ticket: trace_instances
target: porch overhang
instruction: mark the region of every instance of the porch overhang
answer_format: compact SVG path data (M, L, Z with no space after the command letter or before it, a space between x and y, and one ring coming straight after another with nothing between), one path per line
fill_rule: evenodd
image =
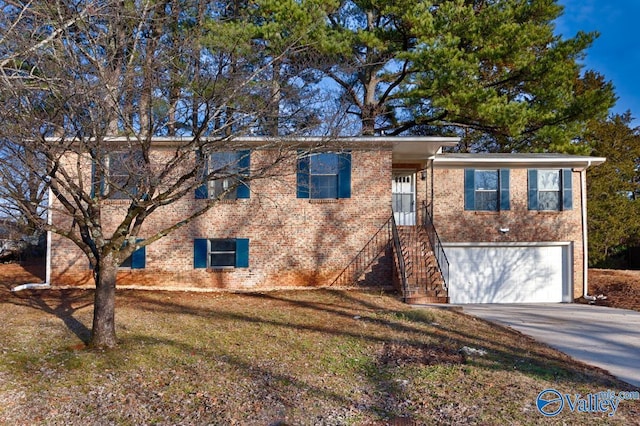
M439 137L435 136L425 137L419 137L390 137L385 139L392 143L392 159L394 163L425 163L436 155L440 153L443 147L453 147L459 144L460 138L456 137Z

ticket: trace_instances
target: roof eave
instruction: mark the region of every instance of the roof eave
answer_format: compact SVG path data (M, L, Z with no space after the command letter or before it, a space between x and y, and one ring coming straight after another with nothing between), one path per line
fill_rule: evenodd
M522 158L487 158L471 157L463 159L461 158L448 158L444 156L434 156L434 168L460 168L464 167L483 168L509 168L513 169L520 168L563 168L584 169L604 163L607 159L603 157L571 156L560 156L551 158L547 157L537 157L532 153L530 157Z

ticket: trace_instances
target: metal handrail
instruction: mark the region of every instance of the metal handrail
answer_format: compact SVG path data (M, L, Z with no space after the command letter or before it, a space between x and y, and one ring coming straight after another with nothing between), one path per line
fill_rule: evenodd
M438 234L433 223L432 217L429 212L431 205L423 201L422 206L422 224L426 230L430 242L444 282L443 287L447 291L447 284L449 280L449 262L445 252Z
M353 283L364 273L379 256L382 251L389 245L391 239L388 232L386 232L386 239L383 231L390 228L390 220L387 220L376 232L334 280L329 286L337 284L341 285Z
M395 220L393 212L390 219L391 225L391 239L393 243L396 260L397 265L400 273L400 285L401 283L403 297L406 299L408 293L407 276L406 267L404 259L402 252L402 248L400 239Z

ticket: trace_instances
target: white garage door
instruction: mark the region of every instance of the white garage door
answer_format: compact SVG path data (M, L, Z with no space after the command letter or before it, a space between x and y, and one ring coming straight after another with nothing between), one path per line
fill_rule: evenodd
M450 303L541 303L570 302L572 298L570 271L571 254L569 244L545 245L520 243L516 245L445 245L445 252L450 263L449 290Z

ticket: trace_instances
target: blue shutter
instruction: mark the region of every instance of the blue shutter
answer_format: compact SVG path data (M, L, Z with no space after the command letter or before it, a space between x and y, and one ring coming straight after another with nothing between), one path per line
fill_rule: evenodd
M205 166L203 170L202 180L205 182L201 186L197 187L195 191L195 199L208 199L208 192L207 183L205 178L208 173L208 161L207 157L203 155L202 151L198 150L196 154L196 161L199 162L205 161Z
M95 159L92 159L91 178L91 186L90 197L95 198L97 194L95 193L96 183L97 176L96 178L97 170L96 163ZM102 173L99 183L99 195L102 196L104 195L105 180L104 177L104 167Z
M338 198L351 198L351 152L343 152L338 154Z
M91 168L91 187L90 196L91 198L95 198L96 194L95 193L95 187L96 171L96 167L95 160L92 159Z
M131 256L131 269L144 269L146 266L146 246L143 246L133 252ZM142 239L137 239L136 242L142 241Z
M242 150L238 152L238 163L239 173L241 176L248 177L250 173L250 150ZM237 187L236 193L236 197L239 199L246 199L250 198L250 189L248 183L244 182Z
M538 175L537 170L531 168L528 172L528 206L529 210L539 210L538 204L538 200L537 175Z
M499 169L499 179L500 183L499 192L499 199L500 201L499 210L510 210L510 181L509 183L510 169Z
M562 204L563 202L562 209L565 210L570 210L573 208L572 205L572 173L571 169L562 169Z
M194 268L207 268L208 243L208 239L194 239Z
M464 172L464 210L475 210L475 169L465 169Z
M301 156L304 155L301 151L298 152L297 171L297 198L310 198L310 192L309 183L310 179L309 172L309 155Z
M235 267L240 268L249 268L249 239L239 238L236 241L236 262Z

